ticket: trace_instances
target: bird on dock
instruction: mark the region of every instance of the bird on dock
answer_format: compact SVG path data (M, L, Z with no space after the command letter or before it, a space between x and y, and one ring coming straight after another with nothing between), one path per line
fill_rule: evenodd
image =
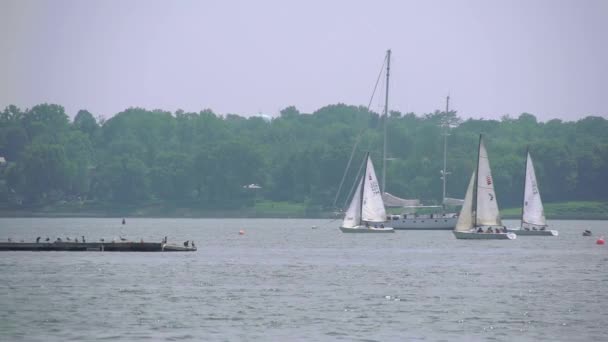
M102 242L104 242L104 239L102 238L99 240Z
M70 241L72 240L68 237L66 237L67 242L68 241Z
M40 236L36 238L36 243L40 243L39 242L41 238Z
M86 241L85 242L85 238L86 237L82 236L82 242L85 243Z
M50 238L48 237L46 237L45 241L48 242L50 241Z
M127 239L121 236L119 237L121 241L127 241Z

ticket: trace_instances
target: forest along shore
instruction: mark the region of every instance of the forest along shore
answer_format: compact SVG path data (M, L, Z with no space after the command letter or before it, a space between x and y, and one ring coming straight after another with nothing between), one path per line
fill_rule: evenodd
M0 112L0 216L32 215L212 217L322 217L345 206L364 154L368 151L377 166L381 164L385 127L380 114L362 107L339 104L327 105L311 113L302 113L291 105L273 117L220 115L210 110L195 112L152 110L129 108L106 119L100 118L84 109L70 114L59 104L38 104L26 110L10 105ZM574 121L550 120L543 122L527 112L514 117L506 115L497 120L461 118L453 111L414 114L391 111L387 119L387 153L391 156L386 168L386 191L399 197L418 199L429 205L441 203L443 194L439 175L443 167L445 122L450 125L446 157L449 175L445 197L463 198L477 153L475 148L480 133L487 135L487 148L493 151L493 179L501 208L520 208L524 177L524 152L528 146L532 152L544 203L560 203L572 201L608 201L608 182L604 182L608 169L608 118L590 116ZM547 211L547 217L597 218L608 210L582 205L580 209ZM356 141L359 147L352 156L352 167L344 173Z

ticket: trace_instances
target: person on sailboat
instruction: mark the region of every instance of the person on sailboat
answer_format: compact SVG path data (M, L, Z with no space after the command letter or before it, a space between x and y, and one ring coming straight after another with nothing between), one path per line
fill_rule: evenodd
M494 233L493 229L490 227L488 227L486 231L486 233Z
M483 233L483 231L482 227L479 227L476 232L479 233Z

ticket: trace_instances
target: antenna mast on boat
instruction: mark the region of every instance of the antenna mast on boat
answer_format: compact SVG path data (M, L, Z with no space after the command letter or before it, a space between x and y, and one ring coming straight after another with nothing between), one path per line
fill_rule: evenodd
M391 51L390 48L387 52L386 86L385 98L384 117L384 132L383 137L384 135L383 146L383 167L382 184L381 191L382 195L385 191L386 175L386 157L387 135L388 109L389 87L390 63Z
M443 186L442 209L445 210L446 190L447 173L448 174L446 167L447 161L447 140L449 125L448 118L447 116L449 112L449 102L450 96L449 98L449 94L446 98L446 112L445 110L446 115L443 122L444 130L443 134L444 138L443 165L442 174Z

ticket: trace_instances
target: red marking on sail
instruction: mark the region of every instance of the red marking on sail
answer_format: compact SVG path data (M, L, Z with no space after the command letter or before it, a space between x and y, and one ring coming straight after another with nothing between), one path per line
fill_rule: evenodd
M486 178L487 185L491 185L492 184L492 180L490 176L488 175Z

